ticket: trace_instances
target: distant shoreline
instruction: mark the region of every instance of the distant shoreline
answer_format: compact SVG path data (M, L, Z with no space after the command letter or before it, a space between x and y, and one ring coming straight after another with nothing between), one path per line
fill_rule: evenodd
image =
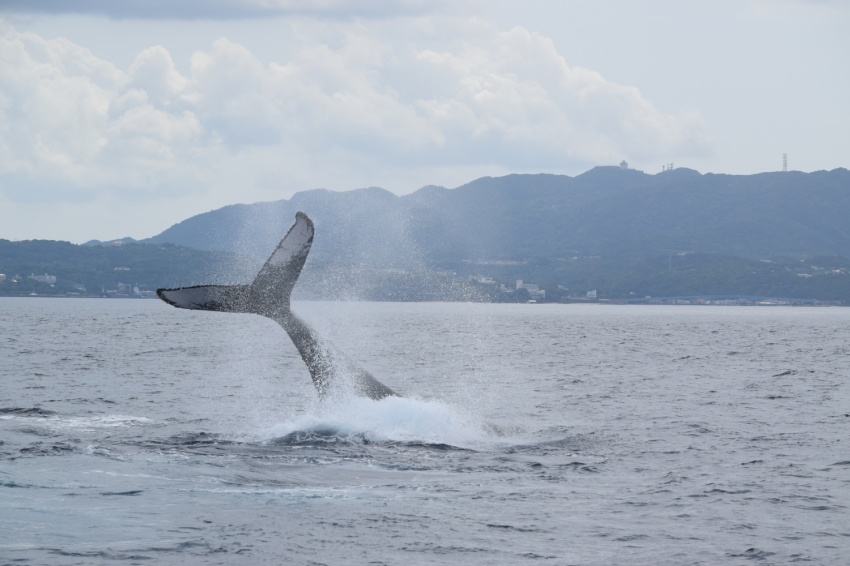
M540 302L533 303L525 302L517 302L430 300L415 301L336 299L329 298L319 299L295 299L294 302L352 302L375 303L447 303L538 305L569 305L582 304L606 306L686 306L717 307L724 306L747 307L845 307L850 306L837 301L827 301L811 299L785 299L762 297L757 301L748 299L736 301L732 298L725 302L708 301L704 302L686 297L660 297L640 300L607 299ZM88 299L125 300L158 300L158 297L112 297L108 296L18 295L0 295L0 299Z

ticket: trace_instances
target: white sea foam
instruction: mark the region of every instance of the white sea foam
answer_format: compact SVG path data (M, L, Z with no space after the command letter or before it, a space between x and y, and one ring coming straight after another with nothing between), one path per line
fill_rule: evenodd
M100 415L96 416L76 417L50 417L43 422L50 427L59 429L66 428L89 430L105 428L119 428L143 426L154 424L157 422L145 417L122 415Z
M351 397L346 399L329 401L312 411L275 425L259 434L266 439L282 437L295 432L324 431L339 437L361 437L374 441L418 442L430 444L444 444L466 448L483 448L499 442L499 438L487 424L458 408L436 400L425 400L412 398L388 397L378 401L362 397Z

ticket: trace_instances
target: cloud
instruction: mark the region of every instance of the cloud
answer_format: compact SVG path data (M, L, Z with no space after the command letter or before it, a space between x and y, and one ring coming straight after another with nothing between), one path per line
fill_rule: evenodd
M531 158L541 167L550 167L559 160L583 161L589 163L610 162L622 156L647 157L654 153L661 154L679 153L687 145L697 152L708 150L708 143L701 120L695 115L670 116L659 111L633 87L625 87L606 80L599 73L568 65L549 39L519 27L504 33L484 28L472 44L462 44L452 50L418 50L411 70L420 77L421 88L413 102L432 125L437 125L447 150L464 153L466 147L480 154L481 147L487 147L493 158L514 168L527 168Z
M428 177L428 171L470 171L494 165L506 171L560 171L628 160L664 160L703 155L712 150L710 139L699 115L662 113L635 88L612 83L596 72L569 65L550 40L520 27L502 32L483 22L457 21L440 27L439 36L427 24L400 32L390 24L366 23L303 22L292 27L300 41L275 62L263 63L245 46L222 37L193 55L184 74L165 47L156 44L141 51L125 71L65 39L50 40L0 26L0 196L8 201L173 198L217 192L234 201L232 190L270 184L270 179L287 179L294 190L330 184L342 188L376 184L417 171L422 184L442 181Z
M7 30L0 37L0 90L3 94L0 106L0 121L4 126L0 135L0 181L7 175L15 175L16 182L2 182L0 189L19 193L25 189L21 180L28 177L36 185L53 184L52 199L73 200L95 188L123 186L128 188L155 187L163 181L162 174L183 167L183 148L195 142L203 128L186 103L179 99L181 77L168 68L165 50L154 48L142 52L127 74L83 48L63 39L45 40L33 34Z
M108 122L107 112L111 96L123 81L123 74L109 64L93 56L89 51L65 40L46 41L32 34L18 34L13 32L0 35L0 98L0 121L4 125L0 138L0 152L3 173L14 172L51 175L56 179L82 179L87 176L82 165L93 158L104 145L102 134Z
M0 12L101 15L118 19L194 20L206 19L217 20L249 19L282 16L307 16L342 20L354 18L382 18L415 15L437 11L456 11L469 1L459 0L286 0L182 0L178 2L171 0L78 0L71 2L64 0L4 0L0 5Z
M129 68L129 76L130 80L126 87L143 91L154 101L160 105L168 105L175 99L179 99L188 85L188 80L178 72L170 54L164 47L157 45L146 49L139 54Z

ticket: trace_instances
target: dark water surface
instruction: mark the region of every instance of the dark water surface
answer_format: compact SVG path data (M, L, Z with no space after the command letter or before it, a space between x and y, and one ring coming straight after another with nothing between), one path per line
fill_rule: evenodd
M791 564L846 564L850 550L850 309L643 306L296 303L295 310L386 384L407 396L403 399L339 399L320 406L304 366L282 329L261 317L175 310L158 301L0 299L0 564Z

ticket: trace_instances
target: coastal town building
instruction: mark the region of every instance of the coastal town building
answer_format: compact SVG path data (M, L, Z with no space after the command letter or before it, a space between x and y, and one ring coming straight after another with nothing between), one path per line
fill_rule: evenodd
M530 296L530 299L536 301L541 301L545 300L545 290L539 289L539 285L535 284L530 284L526 283L521 279L516 280L516 289L524 289L528 291Z

